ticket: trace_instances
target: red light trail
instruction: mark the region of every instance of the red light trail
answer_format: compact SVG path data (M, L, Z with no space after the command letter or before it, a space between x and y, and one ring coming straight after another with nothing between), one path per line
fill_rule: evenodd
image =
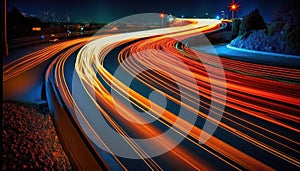
M74 117L81 118L92 137L91 140L102 144L124 170L128 168L122 158L115 154L107 139L96 130L102 126L91 120L74 97L66 81L65 64L70 55L80 49L76 60L75 69L84 91L104 118L117 133L123 137L123 141L141 158L143 167L153 170L164 170L164 165L158 160L151 157L147 150L130 138L132 136L140 138L151 138L160 136L164 132L153 124L139 124L138 122L146 120L120 99L113 97L109 89L113 89L122 97L129 96L131 104L143 111L146 115L157 120L158 124L172 130L176 134L185 138L185 144L180 144L165 154L165 158L160 159L167 165L175 165L179 168L184 168L198 170L212 170L225 169L221 166L237 170L275 170L273 163L265 159L271 156L274 161L279 161L289 165L294 168L300 168L299 154L299 138L293 135L299 135L300 113L300 85L293 82L300 82L300 70L256 64L229 59L221 58L222 68L215 64L216 56L194 51L178 42L199 34L216 30L220 28L219 23L215 20L203 20L203 25L199 24L197 20L190 20L186 26L126 34L107 35L99 37L85 45L89 38L83 38L60 43L30 54L4 67L3 77L5 81L32 68L55 55L59 54L48 68L46 78L50 75L51 68L55 71L55 85L68 109ZM134 77L150 90L158 92L176 105L181 105L193 113L201 120L209 119L212 124L217 125L222 134L213 135L203 144L198 143L201 133L208 134L199 126L178 116L171 110L163 109L161 105L144 96L136 90L126 85L110 71L107 60L112 60L122 66L124 71ZM226 108L220 122L203 111L212 110L215 115L221 110L218 106L210 106L210 100L218 104L223 102L224 95L219 92L226 91ZM172 138L166 136L153 144L150 148L166 149L175 142ZM122 47L115 59L108 55L117 47ZM221 84L222 78L219 71L224 69L226 80L226 88ZM192 85L189 73L193 74L197 84L196 90ZM183 100L177 86L184 88L188 93L184 94ZM159 70L148 71L144 72L144 68L158 68ZM215 71L212 77L206 73L208 69ZM213 99L212 82L217 88ZM190 104L199 104L201 109L195 108ZM226 136L232 138L241 145L229 140ZM67 47L71 47L63 53L58 54ZM174 76L179 81L175 82L170 75ZM231 8L237 9L239 5L235 4ZM251 154L251 148L258 153ZM90 114L99 119L97 114ZM197 99L195 95L199 95L201 99ZM211 158L204 158L207 154ZM197 57L201 56L201 62ZM268 156L263 158L259 155Z

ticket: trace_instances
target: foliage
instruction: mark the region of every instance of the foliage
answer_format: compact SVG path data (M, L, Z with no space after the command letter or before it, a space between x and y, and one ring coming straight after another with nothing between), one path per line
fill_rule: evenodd
M26 32L30 32L32 27L41 27L42 25L42 23L38 18L34 17L25 17L17 8L13 7L11 11L7 13L7 23L8 33L12 35L22 35Z
M296 53L296 54L300 54L300 28L299 24L298 26L293 26L289 24L285 24L284 28L283 29L283 37L294 49Z
M232 23L232 37L233 39L237 37L239 32L239 28L242 21L239 19L234 19Z
M275 11L274 20L275 21L280 23L282 28L285 24L289 24L293 26L296 26L300 24L300 17L299 13L300 5L299 0L286 0L281 4L280 8Z
M257 9L252 12L244 17L240 25L239 32L239 36L231 42L231 45L237 47L254 50L265 51L269 52L282 53L300 55L300 14L298 11L300 8L300 3L297 2L300 0L284 0L279 9L275 11L274 19L271 23L266 26L263 19L259 13ZM236 29L232 28L234 35L234 29L236 32Z
M265 29L266 27L266 25L263 18L260 13L258 9L255 9L255 10L244 17L240 25L239 31L239 35L244 35L251 32L252 30L256 30Z
M282 34L278 32L274 33L271 37L263 31L265 30L255 30L250 33L252 34L245 34L248 36L239 36L235 39L230 42L230 45L236 47L245 49L261 51L278 53L291 54L297 54L293 47L284 39Z
M298 54L300 54L300 15L298 11L300 9L300 5L298 1L299 0L287 0L285 1L284 1L280 8L275 12L274 20L273 23L277 23L277 30L275 31L282 32L283 32L283 36L286 41L292 46L297 53Z
M267 28L267 32L269 36L271 36L275 34L276 32L280 32L282 29L281 23L277 21L274 21L268 25Z

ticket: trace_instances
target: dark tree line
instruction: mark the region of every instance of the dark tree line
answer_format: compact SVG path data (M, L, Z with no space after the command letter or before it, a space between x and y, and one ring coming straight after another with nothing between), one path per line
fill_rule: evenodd
M265 29L267 28L265 22L258 9L256 9L250 13L243 18L243 20L237 19L234 20L232 24L232 28L233 36L234 38L238 36L238 35L243 36L247 34L251 33L252 30L258 30Z
M7 13L7 24L8 38L14 38L30 36L45 34L49 34L66 32L66 28L63 27L61 22L60 24L54 23L44 22L39 19L35 17L27 17L22 14L16 7L13 7L12 10ZM41 27L41 31L37 32L32 31L33 26L34 27Z
M25 17L17 8L13 7L11 11L7 13L7 26L8 34L11 36L16 36L24 34L26 32L27 32L31 31L32 27L41 27L43 23L37 18L35 17Z
M300 5L299 0L285 0L279 9L275 11L274 20L272 23L274 26L268 30L270 35L276 32L280 32L283 34L285 41L286 39L295 50L297 54L300 54L300 12L299 14Z

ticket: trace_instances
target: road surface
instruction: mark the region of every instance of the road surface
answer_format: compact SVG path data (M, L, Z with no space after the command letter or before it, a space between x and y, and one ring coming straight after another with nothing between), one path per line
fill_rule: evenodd
M277 169L298 170L300 166L299 152L300 146L299 139L300 87L299 82L300 69L285 68L239 61L226 58L219 58L214 55L192 50L179 42L199 34L199 31L208 32L219 29L219 23L213 20L192 21L190 25L181 27L106 36L86 44L87 39L77 39L62 46L52 47L47 51L36 54L45 54L57 48L67 49L59 54L55 61L51 63L49 68L54 74L55 85L63 102L69 111L82 127L90 139L103 155L107 155L114 169L175 170L272 170ZM42 62L45 57L35 58L31 56L4 67L4 81L8 81ZM215 132L209 137L210 129L216 128ZM167 151L160 155L155 155L162 151ZM150 141L137 141L141 139ZM46 73L47 78L51 73ZM56 51L48 57L54 55Z

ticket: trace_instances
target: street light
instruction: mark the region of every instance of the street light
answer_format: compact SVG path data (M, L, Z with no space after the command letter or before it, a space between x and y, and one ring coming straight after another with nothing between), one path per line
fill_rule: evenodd
M160 13L161 23L161 27L163 27L163 20L165 16L166 15L162 12Z
M234 12L237 11L238 13L238 8L241 6L239 4L234 2L234 0L232 0L231 4L227 7L229 7L231 12L232 12L232 21L234 18Z
M2 28L1 35L2 33L1 40L1 57L2 55L4 56L8 56L8 52L7 35L7 22L6 5L6 0L2 1L2 7L0 8L4 8L0 11L2 11L2 15L0 16L4 17L2 19Z
M224 19L224 11L223 10L221 11L222 19Z

